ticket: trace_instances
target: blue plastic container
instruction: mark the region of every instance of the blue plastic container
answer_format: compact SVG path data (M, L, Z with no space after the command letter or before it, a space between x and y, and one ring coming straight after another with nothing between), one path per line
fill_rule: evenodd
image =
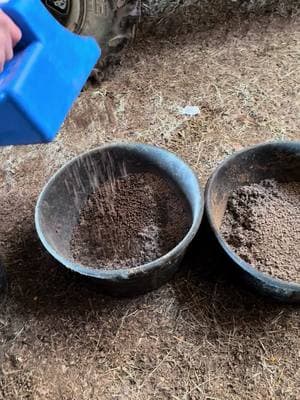
M23 32L22 40L15 49L15 57L5 65L4 71L0 75L0 146L45 143L52 141L55 137L74 102L80 93L91 72L101 55L101 51L95 39L88 37L81 37L69 31L56 21L40 1L34 0L0 0L0 8L13 19Z

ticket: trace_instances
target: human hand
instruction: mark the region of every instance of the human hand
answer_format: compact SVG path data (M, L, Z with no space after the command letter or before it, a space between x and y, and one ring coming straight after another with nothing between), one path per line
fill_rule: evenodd
M5 14L1 9L0 12L0 74L3 70L5 63L13 58L13 49L20 40L22 35L21 31L16 24L12 21L10 17Z

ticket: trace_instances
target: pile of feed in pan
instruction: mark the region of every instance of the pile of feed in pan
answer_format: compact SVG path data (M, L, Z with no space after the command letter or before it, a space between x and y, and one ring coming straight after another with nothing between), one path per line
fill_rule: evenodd
M169 252L184 238L191 225L191 215L188 203L183 195L175 185L168 179L159 175L157 171L147 171L127 174L110 179L99 186L88 197L80 213L78 224L74 227L71 242L71 250L74 261L89 267L110 269L131 268L153 261Z
M263 181L259 183L241 187L232 193L228 201L227 207L221 228L222 233L227 242L240 257L261 271L283 280L300 283L300 182L281 183L272 179Z

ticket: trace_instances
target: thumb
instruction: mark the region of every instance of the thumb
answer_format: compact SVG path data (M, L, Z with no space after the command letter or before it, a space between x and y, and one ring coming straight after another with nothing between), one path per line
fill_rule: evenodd
M20 29L14 22L10 17L1 10L0 11L1 23L4 25L6 25L6 27L9 31L11 38L13 47L14 46L20 41L20 40L22 36L22 33Z
M10 29L12 41L13 46L14 46L21 40L22 34L22 33L19 27L12 21L11 20Z

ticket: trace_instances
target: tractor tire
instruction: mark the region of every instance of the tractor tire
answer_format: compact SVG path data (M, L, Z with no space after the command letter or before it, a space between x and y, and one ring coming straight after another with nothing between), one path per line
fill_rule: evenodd
M44 4L47 8L61 24L75 33L88 36L92 36L96 39L100 46L102 51L101 59L97 68L100 69L106 65L114 56L118 56L134 36L137 22L140 15L140 0L42 0Z

